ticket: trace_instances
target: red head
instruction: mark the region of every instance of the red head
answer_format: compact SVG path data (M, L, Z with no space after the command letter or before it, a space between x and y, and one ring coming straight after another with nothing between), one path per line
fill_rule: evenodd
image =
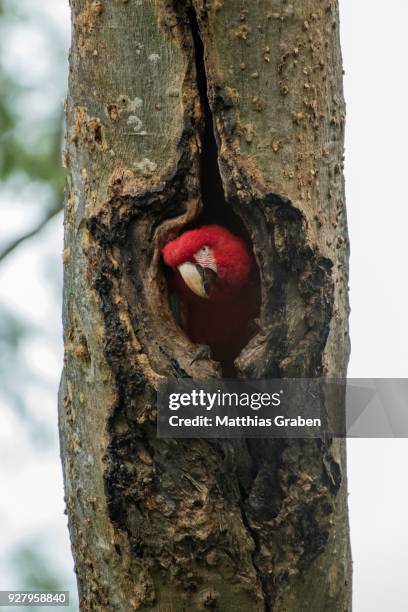
M252 261L244 241L234 235L226 229L217 225L208 225L200 228L188 231L166 245L163 250L163 256L166 264L179 272L185 283L196 295L205 298L220 298L234 292L244 286L248 280L252 265Z

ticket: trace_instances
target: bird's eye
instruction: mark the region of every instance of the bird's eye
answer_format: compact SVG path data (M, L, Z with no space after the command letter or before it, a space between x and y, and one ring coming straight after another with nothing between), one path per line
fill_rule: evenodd
M204 255L208 255L209 251L209 248L207 246L203 246L200 250L200 254Z

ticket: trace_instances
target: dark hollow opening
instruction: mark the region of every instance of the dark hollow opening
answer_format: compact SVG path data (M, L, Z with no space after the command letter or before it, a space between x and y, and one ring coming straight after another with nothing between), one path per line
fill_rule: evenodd
M218 163L218 150L214 132L213 117L208 98L208 88L204 56L204 48L200 33L195 10L191 7L188 12L194 44L197 84L204 116L202 139L202 150L200 158L200 182L203 210L195 221L184 228L186 230L208 224L218 224L228 229L233 233L245 240L252 250L250 237L244 225L239 216L235 214L231 206L226 202Z
M208 225L218 225L227 229L246 243L248 252L253 256L252 271L247 284L231 303L212 308L210 304L198 305L197 317L202 316L206 318L208 327L218 327L220 338L223 334L223 327L228 333L228 326L234 327L234 318L239 316L242 323L232 336L229 346L221 347L222 342L198 342L193 333L186 333L195 344L204 344L210 347L213 359L221 363L223 377L235 377L234 361L251 338L258 330L255 321L259 315L261 294L259 272L253 252L253 246L248 232L240 217L235 213L231 205L226 201L218 163L218 150L214 130L213 118L208 98L208 87L205 67L204 48L200 33L195 10L190 7L188 14L194 42L197 84L203 110L202 141L202 149L200 159L200 185L203 208L195 220L184 226L181 233ZM247 321L242 313L246 309L251 313ZM228 317L224 309L228 307ZM172 293L170 281L170 295ZM200 348L198 354L200 359Z

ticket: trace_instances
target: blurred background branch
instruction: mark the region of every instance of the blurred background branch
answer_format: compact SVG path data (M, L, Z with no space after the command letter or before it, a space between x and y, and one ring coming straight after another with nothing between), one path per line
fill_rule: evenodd
M63 208L63 186L64 176L61 160L61 151L64 126L62 104L58 110L52 109L49 116L43 123L42 129L38 131L38 124L33 132L38 132L34 138L27 138L23 126L24 107L18 111L14 102L28 96L39 83L29 87L23 85L16 80L14 74L1 63L0 68L0 133L0 178L2 182L18 177L22 186L30 181L45 184L50 190L48 201L43 203L40 221L32 224L31 228L15 237L0 250L0 263L26 240L38 234ZM4 4L0 14L5 19Z
M64 174L61 159L64 129L63 108L67 77L67 56L69 41L69 8L67 0L43 0L40 4L29 0L0 0L0 211L2 221L0 225L0 480L8 495L0 497L0 519L3 534L0 555L0 589L62 589L71 591L71 611L78 609L72 559L65 516L57 434L56 400L62 359L60 316L62 229L62 215Z
M52 219L64 208L62 202L57 208L51 209L47 212L42 220L30 230L24 233L10 242L3 250L0 250L0 263L11 253L23 242L37 235L48 223Z

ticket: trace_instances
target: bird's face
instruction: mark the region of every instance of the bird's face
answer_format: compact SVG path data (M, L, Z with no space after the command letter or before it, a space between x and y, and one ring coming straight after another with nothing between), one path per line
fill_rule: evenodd
M196 295L205 299L221 299L227 297L243 286L247 282L251 267L251 260L244 242L220 226L213 225L186 232L176 239L168 243L163 250L164 262L174 269L177 269L186 286Z
M192 255L193 262L187 261L178 266L178 270L183 280L189 289L198 296L204 298L209 298L213 285L217 282L218 271L217 264L214 252L209 246L205 245Z

